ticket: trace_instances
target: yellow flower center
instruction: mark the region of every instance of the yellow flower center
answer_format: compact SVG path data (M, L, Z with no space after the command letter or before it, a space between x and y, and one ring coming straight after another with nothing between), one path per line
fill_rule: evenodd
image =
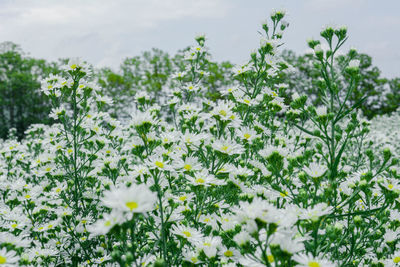
M25 197L26 199L30 199L32 197L30 195L26 195Z
M248 139L252 136L248 133L245 133L244 136L245 139Z
M156 166L160 168L164 168L164 163L160 161L156 161L155 164Z
M225 116L227 115L227 112L224 110L220 110L219 113L220 115Z
M110 225L111 227L111 222L109 220L105 222L104 225L105 226L109 227Z
M191 257L191 261L194 263L195 263L199 260L195 257Z
M187 198L187 196L182 196L180 197L179 198L180 201L185 201Z
M188 231L183 231L183 234L187 237L191 237L191 233Z
M76 69L77 67L77 65L75 64L73 64L69 67L72 69Z
M7 261L6 257L2 256L0 256L0 264L5 264Z
M224 151L227 151L229 147L230 146L225 145L224 146L223 145L221 149Z
M192 168L193 167L189 164L185 164L184 167L184 168L186 171L190 171Z
M201 178L197 178L199 179L196 179L196 183L200 183L201 184L205 183L205 180Z
M393 187L393 184L388 184L388 187L389 189L393 189L394 185Z
M280 192L280 194L282 197L286 197L288 194L288 192L286 191L284 192Z
M320 267L320 264L318 262L312 261L313 262L309 262L308 265L310 267Z
M393 261L395 263L400 263L400 256L398 256L394 258Z
M202 244L205 246L210 247L211 247L211 243L206 242Z
M268 255L267 257L269 262L272 263L274 262L274 256L272 255Z
M10 226L13 228L15 228L19 225L15 223Z
M233 256L233 252L229 250L228 250L224 252L224 255L227 257L232 257Z
M133 201L131 202L127 202L126 205L132 212L133 210L138 208L138 203Z

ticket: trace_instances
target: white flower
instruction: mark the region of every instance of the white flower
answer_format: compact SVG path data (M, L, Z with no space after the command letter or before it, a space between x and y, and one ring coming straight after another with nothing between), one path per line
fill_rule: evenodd
M243 146L238 144L231 140L216 140L212 145L212 147L216 150L229 155L239 154L243 153L244 149Z
M390 220L396 221L400 221L400 212L396 210L390 210Z
M224 88L221 92L221 94L224 95L222 96L227 95L231 93L235 93L234 92L240 89L236 86L229 86L231 87Z
M127 212L131 214L136 213L141 213L150 211L154 209L157 198L155 193L154 193L145 185L142 184L138 185L131 185L131 187L121 186L117 188L114 188L110 191L106 191L102 200L103 204L108 207L116 211Z
M103 219L97 220L93 225L89 225L87 228L89 232L93 233L95 235L104 235L110 231L115 225L120 223L123 222L123 218L119 212L114 211L110 214L105 214L103 215Z
M274 9L274 11L273 9L270 15L272 17L274 17L278 15L282 16L286 16L285 15L287 11L283 9L277 10Z
M215 103L213 110L211 111L211 115L218 117L223 121L232 120L235 118L234 114L232 111L232 110L234 107L234 103L231 101L218 101L218 103Z
M147 159L147 167L150 169L168 170L172 169L171 168L171 166L165 161L161 155L153 155Z
M296 100L300 98L300 96L296 91L294 94L293 92L292 99L295 100Z
M143 112L139 110L135 110L131 116L132 118L131 122L130 122L132 126L140 126L146 124L154 125L156 122L153 118L149 111Z
M313 178L317 178L322 176L327 170L327 167L323 166L313 162L313 163L310 164L309 167L304 167L303 169L307 174Z
M195 177L189 176L185 177L189 180L190 183L194 185L203 186L207 187L213 185L218 185L225 184L226 182L222 180L216 179L213 174L209 174L207 170L203 170L200 172L195 173Z
M68 63L65 67L64 65L64 69L68 71L70 70L74 71L78 69L78 68L82 71L87 72L88 70L86 62L84 62L79 58L71 58L73 59L69 59Z
M314 257L310 254L303 254L305 253L294 255L292 259L298 263L300 264L295 266L304 267L333 267L337 266L337 265L327 260L323 259L316 258Z
M6 248L2 248L0 251L0 266L8 267L17 266L17 263L19 260L18 256L17 256L15 251L12 250L8 252Z
M254 139L259 137L256 131L247 127L242 127L241 129L237 129L237 134L242 140L246 140L251 143Z
M398 231L394 231L389 229L390 230L387 230L383 237L385 242L388 243L392 242L396 240L397 240L398 234L399 234Z
M350 61L348 65L348 67L353 68L359 68L360 62L360 60L354 59Z
M201 241L201 239L203 236L200 232L193 228L185 226L181 224L177 224L179 225L174 225L171 230L173 231L171 231L173 234L181 236L187 239L192 242L196 243Z
M186 72L177 72L173 74L172 73L171 78L174 79L179 78L177 79L183 78L186 74Z
M310 207L301 214L299 215L300 219L316 221L322 216L329 214L333 208L329 206L325 203L319 203L313 207Z
M251 237L252 236L248 235L250 234L244 231L239 232L237 235L235 235L233 239L235 242L236 243L241 246L242 245L243 245L250 241Z
M179 159L177 161L175 165L176 165L176 168L181 170L182 171L197 171L201 169L202 167L201 163L199 163L197 158L196 157L188 156L190 157L186 157L185 160Z
M218 237L206 236L208 237L204 237L204 239L199 242L198 247L199 248L203 251L208 258L210 258L215 257L217 253L217 248L221 245L222 239L221 241L221 237L217 236Z
M400 253L398 250L392 257L389 261L388 259L388 264L386 265L385 263L385 266L398 266L398 265L400 262Z
M247 64L243 64L245 65L237 66L233 67L232 70L234 74L234 76L242 74L245 72L249 71L251 69Z
M199 252L195 251L194 251L191 249L187 249L182 252L182 255L185 261L195 264L200 264L203 262L199 260Z
M325 106L319 106L316 110L317 115L321 117L324 116L328 115L327 114L327 107Z

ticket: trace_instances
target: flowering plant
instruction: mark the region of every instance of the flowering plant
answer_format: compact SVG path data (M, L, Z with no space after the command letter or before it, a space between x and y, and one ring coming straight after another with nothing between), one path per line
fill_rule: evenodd
M91 70L83 61L73 59L66 65L64 75L52 75L42 82L42 91L52 99L53 109L50 115L59 122L51 126L34 125L27 132L27 137L20 142L12 139L1 142L0 159L1 198L0 205L0 264L27 266L263 266L395 266L400 260L398 237L400 222L399 202L398 161L389 148L381 150L369 136L369 124L356 111L364 99L349 104L348 97L359 84L359 69L354 50L349 51L345 64L337 65L336 54L347 38L347 28L326 27L320 34L330 49L324 51L318 40L308 41L315 54L313 63L320 76L318 88L323 96L323 106L316 107L307 104L307 96L295 94L289 97L284 93L289 86L283 82L283 74L291 70L291 66L279 56L278 51L282 45L283 32L288 26L284 11L274 11L262 27L264 32L258 49L251 53L249 62L234 68L231 77L233 86L221 89L222 99L214 101L207 98L203 79L208 76L204 68L209 60L204 34L197 36L195 45L185 53L185 71L179 70L168 79L168 86L162 93L165 101L157 102L144 92L135 95L136 107L129 122L121 123L102 110L112 102L96 85L88 81Z

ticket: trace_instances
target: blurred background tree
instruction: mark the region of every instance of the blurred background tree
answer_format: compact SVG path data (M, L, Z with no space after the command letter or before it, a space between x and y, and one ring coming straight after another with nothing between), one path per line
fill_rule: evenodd
M10 130L14 128L18 138L22 138L26 129L32 124L40 123L48 124L53 122L48 116L50 109L49 98L40 92L40 81L51 73L55 74L60 73L60 66L66 63L68 59L61 59L57 62L48 62L42 59L35 59L27 56L18 45L10 42L0 43L0 138L6 138ZM162 103L162 99L165 95L165 90L171 86L169 80L172 74L178 71L184 71L184 53L190 48L184 48L172 56L158 48L143 52L140 56L127 57L116 71L107 67L94 70L95 74L93 81L97 82L102 89L103 94L112 98L114 102L108 109L111 115L122 120L129 119L133 101L137 92L147 92L150 97L158 103ZM379 115L388 114L398 109L400 102L400 78L388 79L382 77L379 69L372 64L372 58L365 54L357 54L357 58L360 62L360 70L359 89L351 94L349 104L353 104L362 97L368 96L367 100L362 104L361 109L364 115L369 118ZM310 103L316 106L322 105L322 97L318 88L321 79L319 70L315 66L311 54L296 55L293 51L287 50L280 55L287 61L289 67L279 79L288 86L286 93L289 98L294 92L307 95ZM202 86L205 90L205 95L214 100L222 97L220 91L229 86L233 86L232 72L233 64L227 61L218 63L208 59L205 68L208 75L202 79ZM339 68L345 64L347 55L343 54L337 58L337 67Z
M386 78L381 77L381 70L372 64L372 59L369 55L360 53L356 57L360 62L360 76L358 90L353 91L349 98L349 105L352 105L363 97L368 96L367 100L363 102L360 108L365 116L370 119L376 115L386 114L396 110L400 103L400 97L396 97L396 92L399 92L399 88L398 79L391 80ZM296 55L293 51L285 50L281 56L294 67L293 71L289 72L286 78L285 82L289 84L289 92L294 93L303 94L307 95L312 104L316 106L322 105L322 97L319 91L319 83L322 78L319 71L314 65L313 55L307 53L303 55ZM340 55L337 59L337 68L343 68L349 55Z
M40 93L40 81L51 73L55 73L59 72L59 66L55 63L49 63L44 60L27 57L18 45L10 42L5 42L0 44L0 138L6 138L8 133L9 129L16 128L16 137L22 138L26 129L32 124L37 123L49 123L51 122L48 116L50 109L49 101L46 96Z

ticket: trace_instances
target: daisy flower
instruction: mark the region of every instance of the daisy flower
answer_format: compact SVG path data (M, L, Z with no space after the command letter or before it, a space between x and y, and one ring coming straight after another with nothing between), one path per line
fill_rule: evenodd
M207 187L211 185L221 185L225 183L225 181L219 180L215 178L212 174L209 174L207 170L202 170L201 172L197 172L195 175L195 177L189 176L186 177L189 181L191 184L196 185L203 186Z
M187 249L183 251L182 255L185 261L189 262L193 264L201 264L202 262L199 258L199 252L195 251L194 251L191 249Z
M213 148L218 151L222 153L230 155L239 154L243 153L244 149L242 145L238 144L231 140L216 140L212 145Z
M293 256L293 260L300 264L296 266L303 267L333 267L337 266L337 265L329 261L324 259L315 258L310 254L306 254L302 253Z
M176 235L182 236L182 237L187 239L191 242L195 242L196 243L201 241L201 239L203 236L199 231L193 228L185 226L181 224L177 224L179 225L174 225L171 232Z
M319 218L330 213L333 208L332 207L328 207L326 203L319 203L313 207L310 207L303 212L300 216L299 215L300 219L307 220L318 221Z
M19 261L19 257L17 256L15 251L7 251L7 249L6 248L2 248L0 251L0 265L3 267L8 267L17 266L17 262Z
M309 167L304 167L303 169L310 177L315 178L321 177L327 171L327 167L317 164L313 162L313 163L310 164Z
M150 211L154 209L157 198L156 194L151 191L146 185L141 184L139 185L132 185L131 187L121 186L105 192L102 201L104 205L116 211L122 212L126 212L131 214L136 213L142 213Z
M219 102L215 104L213 110L211 111L211 115L219 118L224 121L231 120L234 118L234 114L232 110L234 107L235 106L233 102L231 101L217 101Z
M243 140L245 140L251 143L254 139L259 137L256 131L247 127L244 127L240 129L237 129L236 134Z
M197 158L195 157L190 156L185 158L185 160L179 159L178 159L176 163L176 168L180 169L182 171L196 171L201 169L202 167L203 166L199 163Z
M211 258L216 256L218 247L220 247L222 241L221 237L217 236L218 237L208 236L207 237L203 237L205 238L199 242L197 248L198 246L199 250L202 250L208 258Z
M95 235L104 235L110 231L115 225L123 221L123 218L120 213L116 212L112 212L111 214L105 214L103 215L103 219L97 220L94 224L87 227L88 231Z

